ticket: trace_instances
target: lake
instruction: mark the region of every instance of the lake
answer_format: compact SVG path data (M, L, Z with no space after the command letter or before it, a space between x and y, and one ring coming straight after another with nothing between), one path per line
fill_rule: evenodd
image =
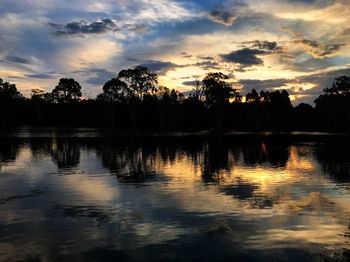
M173 134L165 136L151 135L117 135L88 129L77 131L44 130L39 131L13 130L0 132L0 261L218 261L222 260L269 261L348 261L350 257L350 158L348 137L322 134L229 134L220 136L206 135Z

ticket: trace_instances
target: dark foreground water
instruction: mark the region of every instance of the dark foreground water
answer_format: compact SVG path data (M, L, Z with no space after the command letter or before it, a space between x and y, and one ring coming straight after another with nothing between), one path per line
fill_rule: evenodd
M210 261L239 259L246 261L348 261L350 257L350 161L348 137L322 136L279 135L259 136L254 135L162 137L107 137L86 132L85 135L49 132L26 135L7 133L0 138L0 261Z

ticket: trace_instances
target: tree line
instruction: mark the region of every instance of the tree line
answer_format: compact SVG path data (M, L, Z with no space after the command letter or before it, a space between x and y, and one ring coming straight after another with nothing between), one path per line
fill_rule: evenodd
M159 85L157 74L142 66L138 66L130 69L121 70L116 77L109 80L103 85L101 93L95 98L83 98L80 84L72 78L62 78L51 92L46 92L40 89L33 89L30 98L25 98L17 89L15 85L0 79L0 127L25 125L38 126L92 126L111 127L122 130L136 129L141 130L196 130L203 129L226 130L259 131L267 130L288 131L298 130L305 131L350 131L350 77L342 76L335 79L332 86L324 89L324 93L315 100L315 107L303 103L293 107L287 90L264 91L258 92L254 89L247 93L243 103L242 96L232 85L229 81L229 76L220 72L208 73L201 81L197 81L191 93L187 96L175 90Z

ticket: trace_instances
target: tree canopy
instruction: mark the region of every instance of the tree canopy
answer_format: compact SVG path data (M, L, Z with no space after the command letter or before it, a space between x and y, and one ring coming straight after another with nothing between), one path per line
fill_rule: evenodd
M152 72L148 68L141 66L137 66L137 67L124 70L120 71L118 75L118 80L125 84L127 93L129 98L133 98L137 99L142 100L145 95L156 94L157 90L158 78L157 74Z
M58 85L54 88L52 92L52 96L54 101L60 103L67 103L72 101L77 100L82 96L80 84L72 78L61 78L59 81Z
M229 80L229 76L224 74L220 72L214 73L209 73L204 77L202 87L206 102L209 106L222 103L229 102L230 99L234 99L235 102L241 102L241 96L236 89L232 88L232 85L225 80Z
M195 81L193 89L186 95L174 89L159 85L157 74L142 66L122 70L103 85L101 93L95 99L87 98L82 100L81 85L72 78L62 78L51 92L46 92L40 88L33 88L31 98L26 100L18 90L15 85L0 79L0 103L0 125L7 125L11 123L26 123L28 117L34 123L58 124L63 123L71 125L77 124L85 119L85 124L137 127L206 128L232 128L252 130L265 130L269 129L284 130L296 128L300 130L305 129L311 130L317 127L321 130L350 130L350 76L341 76L335 79L331 87L325 88L323 93L315 101L316 107L304 104L296 107L292 106L290 96L286 90L274 89L262 90L258 92L255 88L246 94L245 103L242 103L242 95L234 88L234 84L228 75L220 72L212 72ZM32 113L33 117L26 115L27 111ZM74 112L70 118L70 112ZM16 101L10 103L5 101Z
M3 100L19 99L23 98L23 96L17 89L15 84L12 84L8 82L2 81L4 80L0 78L0 99Z
M337 78L336 78L333 83L331 88L325 88L324 91L326 95L337 95L346 96L350 95L350 77L346 76L341 76Z

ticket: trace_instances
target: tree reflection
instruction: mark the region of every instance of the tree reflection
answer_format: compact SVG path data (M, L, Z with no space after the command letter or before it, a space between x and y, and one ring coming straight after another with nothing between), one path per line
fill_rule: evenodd
M285 168L291 157L291 146L295 141L288 138L242 136L224 137L210 137L195 136L191 137L144 137L123 139L119 138L94 140L95 139L86 140L64 137L51 138L5 139L0 139L0 164L15 161L23 145L28 144L33 159L42 159L49 156L59 169L65 169L76 168L80 162L81 150L87 148L97 153L101 160L102 164L106 168L120 180L142 181L155 177L156 173L169 163L170 167L180 161L186 160L192 164L195 173L199 172L203 183L220 183L226 175L231 176L236 165L254 168L259 166ZM347 152L347 144L341 141L335 141L335 143L329 143L312 147L310 153L314 154L325 174L340 182L350 182L349 156ZM242 184L243 190L247 192L253 190L254 184L250 189ZM233 190L226 189L229 194L235 194Z
M103 166L110 170L111 173L115 175L118 179L128 181L143 181L147 178L153 177L155 173L155 161L156 147L148 146L141 146L132 142L128 146L120 141L115 141L112 143L104 143L96 148L97 149L97 153L101 158Z
M247 143L242 145L241 148L243 156L243 160L246 165L251 166L262 165L266 164L267 165L271 165L277 167L285 167L289 157L290 151L289 153L290 142L285 140L277 139L270 139L266 140L259 140L247 141Z
M343 143L336 143L336 144L325 146L319 147L315 147L315 154L316 158L320 164L324 172L324 173L328 174L331 178L337 181L342 183L350 181L350 157L348 151L348 145Z
M220 172L229 171L234 167L234 163L229 160L229 148L223 145L221 139L215 139L214 141L210 141L209 143L205 145L202 153L203 157L203 162L201 163L202 169L202 176L203 182L207 183L214 182L218 182L220 179Z
M52 143L51 152L51 156L54 163L56 163L57 167L60 169L64 169L73 168L78 166L80 161L80 145L79 141L76 140L78 139L66 138L56 138Z
M47 156L51 156L53 144L53 139L51 138L33 138L29 140L29 145L33 159L38 160L42 159Z
M13 139L0 139L0 171L1 169L1 168L4 163L13 162L16 160L21 144L17 141L13 141Z

